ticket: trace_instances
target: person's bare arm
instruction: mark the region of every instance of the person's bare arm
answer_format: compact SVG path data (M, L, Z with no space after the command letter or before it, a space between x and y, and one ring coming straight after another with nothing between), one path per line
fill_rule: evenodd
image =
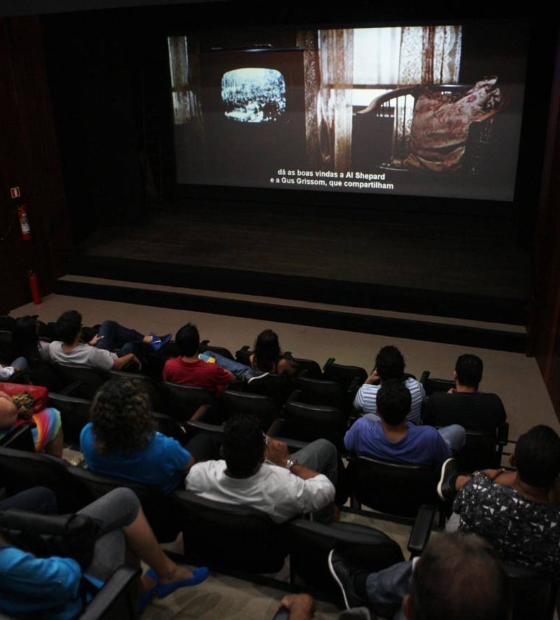
M291 376L295 375L296 371L296 368L292 362L285 358L283 358L278 362L277 369L277 374L281 375L283 374L287 374Z
M314 616L315 610L314 600L309 594L291 594L284 597L281 602L284 607L289 610L289 615L288 620L308 620Z
M287 445L283 442L269 438L267 438L267 449L265 455L272 462L282 467L286 467L287 462L289 458L289 451ZM296 463L290 468L290 472L304 480L316 477L319 473L311 469L300 464Z
M377 371L376 367L374 369L370 375L366 380L364 383L370 385L375 385L379 384L380 380L380 378L377 372Z
M121 370L130 363L134 363L140 371L141 367L141 362L134 354L130 353L130 354L125 355L114 360L113 365L113 370Z
M498 483L499 484L508 484L504 478L508 476L514 472L505 472L505 469L501 468L499 469L486 469L482 471L489 479ZM463 475L459 475L456 480L455 485L456 490L458 491L468 482L472 479L472 476Z
M185 466L183 469L184 472L188 473L191 468L196 462L196 461L192 455L189 461Z
M224 369L224 371L228 376L228 383L236 383L237 381L237 379L235 375L229 371L228 371Z
M204 405L200 405L193 415L191 417L188 421L197 421L210 407L210 405L206 404L202 404Z

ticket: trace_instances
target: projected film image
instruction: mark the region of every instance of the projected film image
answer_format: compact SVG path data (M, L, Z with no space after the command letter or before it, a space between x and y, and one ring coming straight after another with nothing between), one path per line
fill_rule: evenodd
M286 110L286 88L285 81L281 73L275 70L259 68L247 68L230 71L223 75L221 89L225 116L239 122L259 123L276 121Z
M246 47L226 40L210 43L205 33L168 37L174 120L177 183L189 184L450 197L513 201L523 106L527 38L520 23L493 25L491 41L476 24L416 26L291 31L281 34L263 31L247 36ZM495 41L503 41L501 50Z

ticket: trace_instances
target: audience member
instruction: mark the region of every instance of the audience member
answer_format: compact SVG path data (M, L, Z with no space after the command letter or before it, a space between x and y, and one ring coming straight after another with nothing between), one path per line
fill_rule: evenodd
M121 370L130 363L141 368L141 363L137 356L142 344L146 344L156 351L164 344L171 339L171 334L160 338L154 334L146 336L132 329L124 327L113 321L104 321L101 325L98 333L86 344L81 343L82 323L82 317L79 312L72 310L63 313L58 319L56 325L57 332L62 341L54 341L50 343L48 356L52 361L73 364L84 365L103 370ZM112 352L117 348L117 353Z
M91 408L92 421L83 428L80 438L80 446L89 469L95 473L118 477L153 485L166 494L170 493L181 484L186 474L195 461L190 451L182 447L179 442L156 431L148 395L135 380L118 377L105 382L97 393ZM200 438L191 441L195 447L200 444ZM196 454L201 459L201 453Z
M292 359L282 353L279 343L278 335L272 329L267 329L260 333L257 338L254 347L254 353L250 357L250 363L253 369L269 373L294 375L296 371L296 365Z
M436 426L445 426L451 424L459 424L468 430L487 432L494 432L497 427L506 421L506 413L501 399L495 394L478 391L483 371L483 362L477 355L464 354L457 359L454 375L455 386L446 393L442 392L432 394L428 400L423 415L424 423Z
M182 355L166 361L163 372L163 379L170 382L203 388L219 396L227 387L231 383L236 381L234 374L223 368L218 364L207 362L198 358L200 339L198 330L195 325L188 323L176 333L175 341Z
M0 572L2 576L2 595L0 601L0 608L4 613L25 617L74 618L79 615L83 605L82 586L82 575L99 587L119 568L126 563L125 553L128 549L152 568L141 577L142 594L139 601L139 608L144 607L154 595L164 598L179 588L197 585L207 578L209 570L205 567L190 570L173 562L160 547L145 517L137 497L131 490L119 487L81 510L79 514L88 515L100 524L101 530L95 545L92 562L83 572L78 562L70 558L54 557L41 558L10 545L10 541L0 537Z
M451 450L459 451L464 445L466 437L464 429L457 424L437 430L430 426L418 426L407 420L407 414L410 410L411 394L409 390L400 380L386 380L377 392L377 410L380 416L380 421L365 416L356 421L346 434L344 441L345 448L357 454L391 462L423 465L438 467L451 456Z
M347 609L367 605L376 616L405 620L507 620L511 617L512 605L512 593L508 577L497 555L490 545L475 535L441 534L431 541L420 558L400 563L376 573L369 573L351 563L340 551L332 550L329 556L329 569L341 589Z
M8 365L4 366L0 364L0 381L6 381L10 380L13 376L20 372L25 371L29 369L26 359L22 357L18 357Z
M20 413L13 399L7 394L0 390L0 438L6 435L14 428L28 421L33 422L36 426L31 430L35 446L36 452L43 452L57 457L62 458L63 446L63 435L60 414L55 408L46 408L37 413L29 415L29 414Z
M241 414L230 418L224 428L222 455L225 460L209 461L194 465L187 476L186 485L188 490L208 499L226 503L249 506L269 514L274 521L281 523L304 513L329 513L320 516L327 520L333 516L333 505L337 475L337 451L333 444L322 439L313 442L290 456L286 444L266 437L263 433L258 418L254 416Z
M560 438L554 430L547 426L540 425L534 427L519 438L511 462L517 471L486 470L467 476L457 474L454 460L447 461L442 468L442 477L438 486L438 492L443 499L451 499L458 490L452 509L460 516L459 531L476 533L490 542L504 561L523 565L560 576L560 505L558 491L558 476L560 472Z
M421 383L411 377L405 379L404 375L405 363L404 358L399 350L394 346L385 346L378 353L374 370L357 393L354 402L354 408L366 414L375 420L379 420L376 401L377 394L384 381L395 380L402 382L411 393L411 405L407 417L408 421L418 424L420 423L422 403L425 397L425 392Z

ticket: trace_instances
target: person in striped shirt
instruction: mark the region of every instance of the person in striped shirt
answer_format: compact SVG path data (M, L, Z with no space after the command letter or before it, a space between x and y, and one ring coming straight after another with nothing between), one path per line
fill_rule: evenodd
M404 356L396 346L384 346L377 355L374 370L357 393L354 402L354 408L376 421L380 420L376 407L377 393L384 381L393 380L402 381L411 394L411 408L406 420L417 424L421 424L421 406L426 394L422 384L412 377L405 378L404 372L405 366Z

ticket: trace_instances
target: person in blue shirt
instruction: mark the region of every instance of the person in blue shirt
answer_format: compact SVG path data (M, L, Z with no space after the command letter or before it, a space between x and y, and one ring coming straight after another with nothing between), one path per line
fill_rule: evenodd
M146 519L136 495L129 489L119 487L79 511L97 521L101 527L94 549L92 562L83 572L79 564L74 559L54 556L46 558L39 558L10 544L8 540L0 536L0 610L12 616L47 620L69 620L78 616L83 606L80 586L83 578L100 588L126 560L126 551L129 550L151 567L141 578L140 586L142 594L139 600L139 611L155 596L164 598L179 588L199 584L209 576L207 567L196 568L192 570L176 564L167 556L158 543Z
M356 421L345 436L344 442L346 449L357 454L395 463L423 465L438 468L451 456L451 450L458 451L463 447L466 439L465 430L457 424L437 430L428 426L417 426L406 419L411 407L411 395L407 387L397 380L390 380L383 383L377 394L377 410L381 418L380 422L364 416Z
M91 409L92 421L83 428L80 438L80 446L88 468L95 473L132 480L154 486L166 494L172 493L181 483L195 460L190 451L182 447L179 442L156 431L148 394L134 380L115 378L105 383L97 393Z

